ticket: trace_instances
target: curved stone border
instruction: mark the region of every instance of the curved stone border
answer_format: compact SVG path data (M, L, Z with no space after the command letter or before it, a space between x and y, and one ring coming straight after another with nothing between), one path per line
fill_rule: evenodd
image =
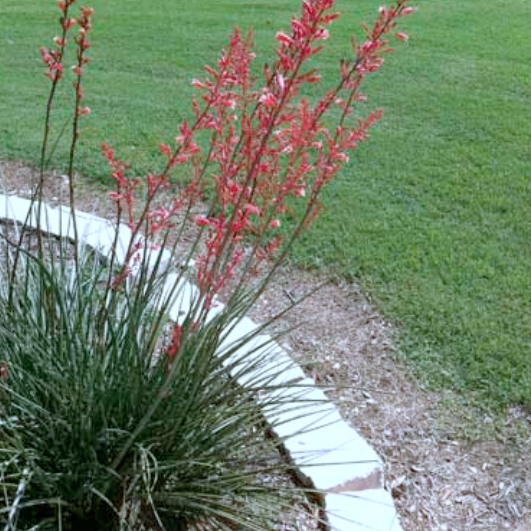
M244 354L243 348L249 350L248 355L259 357L265 344L268 351L274 348L274 363L271 367L271 374L275 376L275 383L282 384L293 382L310 389L304 396L305 400L319 405L315 410L300 417L294 417L292 408L284 408L270 412L265 411L266 420L275 425L275 434L283 439L283 444L295 466L296 477L305 485L324 491L326 516L330 527L339 531L402 531L391 496L383 487L383 466L379 457L360 435L342 419L335 406L304 372L299 366L294 366L290 356L266 334L259 334L241 348L238 355ZM80 240L106 258L110 253L118 230L117 260L123 262L132 235L130 229L124 225L118 227L103 218L78 211L76 215L76 224ZM27 220L30 227L37 228L37 207L27 199L0 194L0 219L23 224ZM40 230L58 237L74 238L69 207L54 208L42 204L40 219ZM171 320L180 321L197 294L197 287L181 280L183 284L178 290L178 295L169 312ZM227 347L247 335L256 333L258 326L246 316L237 323L223 343L222 348ZM178 276L169 274L167 282L168 290L173 287ZM278 371L282 367L290 367L284 371Z

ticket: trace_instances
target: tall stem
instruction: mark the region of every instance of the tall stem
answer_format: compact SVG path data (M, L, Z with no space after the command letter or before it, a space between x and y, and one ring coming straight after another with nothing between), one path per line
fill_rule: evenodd
M34 190L33 188L29 209L21 228L15 250L13 266L10 277L9 288L9 300L11 303L15 281L14 283L22 249L22 243L32 215L34 211L34 205L37 205L36 219L38 250L38 255L41 260L43 256L43 246L41 229L41 217L43 202L43 198L46 163L51 126L51 119L54 102L59 82L62 77L62 63L65 51L67 34L70 27L65 21L69 21L69 9L70 3L67 3L62 10L61 26L62 30L58 48L55 52L56 56L52 58L50 52L41 48L41 53L45 62L48 67L47 77L51 80L51 85L47 100L45 114L43 135L41 146L38 181Z

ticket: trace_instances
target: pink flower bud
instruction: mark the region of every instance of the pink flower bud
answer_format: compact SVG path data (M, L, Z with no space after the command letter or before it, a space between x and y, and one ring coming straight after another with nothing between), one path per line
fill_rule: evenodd
M279 228L281 224L280 220L276 219L274 219L269 223L269 227L272 229L277 229Z
M274 94L273 94L269 92L262 95L259 100L264 106L270 108L275 107L276 103L277 103L277 99Z
M85 116L89 115L91 111L89 107L83 107L79 109L79 113L81 116Z
M259 209L256 205L249 203L245 206L245 209L248 214L260 215L260 211Z
M284 46L288 46L292 44L294 40L283 32L280 31L276 33L276 39L280 44Z
M77 20L73 18L69 18L71 19L63 19L62 22L62 27L66 30L70 29L73 26L77 23Z
M277 73L276 76L277 83L281 93L283 93L285 88L285 82L284 77L281 73Z
M193 88L197 88L201 89L206 87L205 86L202 82L195 78L191 80L191 86L195 87Z
M303 24L302 24L300 20L294 18L293 20L292 18L291 25L292 33L297 37L304 35L305 28Z
M411 14L416 10L412 7L408 6L409 7L405 7L401 12L401 15L407 15Z
M406 42L408 39L409 38L408 35L402 32L397 32L396 35L397 38L402 41Z
M42 47L40 48L40 52L43 62L47 65L49 65L52 59L52 57L49 52L49 50L44 47Z
M169 158L172 156L172 152L169 146L168 145L164 143L160 143L159 146L159 151L164 155Z
M119 201L124 199L125 197L124 195L114 191L108 191L107 194L109 198L115 201Z
M195 223L199 226L206 226L210 225L209 219L202 215L196 215L194 219Z

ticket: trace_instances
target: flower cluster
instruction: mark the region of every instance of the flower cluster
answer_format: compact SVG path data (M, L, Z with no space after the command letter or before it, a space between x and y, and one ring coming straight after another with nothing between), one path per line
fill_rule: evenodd
M353 58L341 63L337 82L314 102L301 95L304 86L321 82L318 72L307 65L311 57L319 53L329 34L329 26L339 15L333 11L335 0L303 0L301 16L292 18L290 31L276 33L277 46L275 63L265 67L260 82L250 74L254 55L251 35L242 36L238 29L234 32L216 67L205 67L206 78L191 81L200 94L193 102L194 122L182 122L174 147L161 143L160 150L167 162L161 174L147 176L147 202L141 216L133 222L132 211L133 196L138 184L137 180L130 182L116 176L116 165L106 146L104 150L119 189L110 196L127 209L131 228L143 226L148 237L155 237L157 232L169 228L175 215L199 201L204 194L213 199L204 214L192 216L192 220L204 233L204 249L196 260L198 285L208 305L234 275L239 265L244 272L254 271L261 263L275 255L279 259L293 239L310 224L319 211L321 191L349 160L350 153L367 137L368 130L381 115L379 110L361 119L354 117L353 106L365 97L358 91L365 76L378 70L383 62L383 54L390 51L387 38L391 34L401 41L408 39L405 34L395 31L397 20L413 11L406 0L397 0L393 7L380 7L377 18L372 27L364 26L365 42L353 44ZM189 179L186 186L175 193L169 205L157 205L156 198L160 190L169 188L169 172L177 166L185 166ZM288 238L280 225L287 216L297 219ZM334 128L325 127L323 120L332 110L338 119Z
M86 56L86 52L90 47L90 43L88 39L88 34L92 27L92 16L95 11L91 8L82 7L76 21L79 27L78 34L75 38L76 46L76 63L72 68L75 78L74 86L76 98L76 109L77 115L86 116L91 112L88 106L81 107L80 104L83 97L83 91L81 85L83 69L89 60Z
M84 52L91 46L86 36L92 26L91 19L93 12L92 8L81 7L78 17L72 17L70 13L71 8L76 0L58 1L58 7L61 12L60 25L61 23L61 35L53 38L54 47L49 48L41 47L40 50L41 57L47 69L44 75L54 83L57 83L62 78L64 71L63 57L66 48L68 35L74 26L79 26L79 33L75 40L77 47L77 63L72 66L72 71L78 79L81 75L83 66L88 63L88 59L84 56ZM88 114L88 112L84 111L80 114Z

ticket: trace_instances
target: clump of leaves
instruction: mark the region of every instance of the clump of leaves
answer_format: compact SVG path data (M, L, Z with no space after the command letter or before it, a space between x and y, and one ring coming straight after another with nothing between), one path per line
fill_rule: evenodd
M5 454L16 455L20 471L27 468L23 499L15 508L25 529L59 517L64 529L117 529L125 525L172 529L185 528L193 522L237 523L249 528L258 528L275 519L291 497L289 487L272 489L259 478L289 472L289 463L283 462L266 436L263 407L293 407L297 400L296 392L284 399L270 369L271 354L264 344L259 360L240 348L251 339L247 337L229 345L225 339L242 309L235 305L206 322L182 324L178 352L169 360L166 354L175 337L167 332L175 329L163 305L162 283L149 288L139 282L120 290L100 289L103 272L89 263L80 263L84 275L78 276L73 268L54 267L33 257L25 257L23 273L15 278L17 285L10 300L6 282L0 301L0 350L4 359L2 363L0 446ZM234 372L240 377L248 376L245 387L233 380ZM18 484L12 483L10 498L13 505ZM259 514L265 515L262 524L256 519Z

